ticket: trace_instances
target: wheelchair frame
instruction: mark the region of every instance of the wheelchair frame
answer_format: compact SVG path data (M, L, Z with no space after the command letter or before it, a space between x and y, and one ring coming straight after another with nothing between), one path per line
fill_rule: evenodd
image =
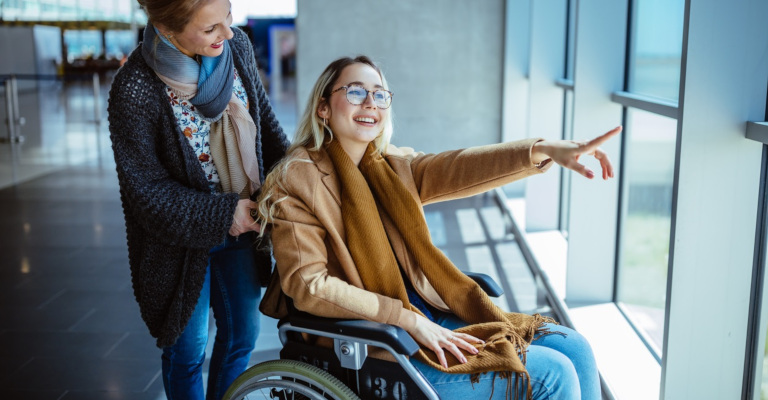
M361 372L368 357L368 345L383 349L392 355L410 381L396 381L392 388L386 389L386 381L381 378L375 378L383 387L376 388L366 387L367 393L373 392L376 398L440 400L437 392L408 358L419 350L419 346L405 330L396 326L363 320L341 320L318 317L298 312L279 322L279 335L282 345L281 360L295 360L288 364L267 361L251 367L235 380L224 396L225 400L242 399L249 391L273 386L282 388L283 392L273 390L270 395L276 396L299 392L308 398L317 400L330 398L338 400L356 399L363 391L360 386ZM294 342L290 337L294 334L309 334L332 339L334 343L333 350L339 365L333 359L314 367L307 356L290 356L289 346L312 346ZM504 292L495 281L485 274L465 272L471 278L476 281L489 296L498 297ZM351 388L337 377L330 374L330 370L338 371L339 367L355 374L354 379L357 387ZM298 371L291 366L293 362L301 364ZM294 349L293 353L300 353L302 349ZM371 362L383 362L373 358ZM275 380L267 380L273 377L280 377ZM323 352L322 348L317 347L318 352ZM413 393L414 385L417 390Z

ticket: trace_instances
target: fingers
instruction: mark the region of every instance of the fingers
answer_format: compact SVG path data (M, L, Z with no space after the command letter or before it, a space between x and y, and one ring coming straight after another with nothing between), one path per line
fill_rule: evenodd
M447 338L443 338L439 340L436 346L430 347L435 353L437 357L438 361L444 368L448 368L447 360L443 348L449 352L462 364L467 362L467 360L463 353L459 350L454 341L462 340L452 336Z
M604 180L614 177L614 170L609 158L607 154L600 149L596 149L594 156L600 163L602 171L602 175Z
M481 339L475 337L468 334L462 333L455 333L456 336L464 340L464 341L479 344L484 344L485 342Z
M589 179L593 179L594 177L594 172L583 165L577 162L574 161L564 166L572 170Z
M460 339L452 339L454 340L448 343L448 345L444 348L447 350L461 363L463 364L467 362L465 355L461 352L457 346L453 341L457 341L462 340Z
M448 368L447 362L442 347L439 346L433 349L433 350L436 354L439 362L441 366L445 367L443 368Z
M453 338L452 342L457 348L465 351L471 354L476 354L480 351L472 344L470 342L478 344L484 344L484 341L481 340L466 334L457 334Z
M617 127L609 131L604 134L593 139L587 142L587 148L591 149L595 149L607 141L614 136L618 134L622 131L623 127L618 125Z
M617 127L585 143L581 144L579 153L584 154L592 155L600 162L602 173L602 178L606 180L614 177L614 172L613 167L606 153L598 147L624 130L622 126ZM577 172L588 179L593 179L595 175L594 172L578 162L580 154L576 154L574 161L564 166Z
M440 326L420 315L417 315L416 322L409 332L418 343L434 352L438 361L444 368L448 368L448 365L446 353L450 353L460 363L466 363L467 359L463 351L469 354L478 354L479 350L474 346L478 344L484 344L484 341L470 335L463 333L454 332Z
M449 330L450 336L439 341L437 346L432 349L435 353L440 363L443 367L448 368L447 360L443 348L451 354L462 364L467 362L467 358L462 351L463 350L470 354L474 355L479 353L479 350L473 345L470 343L484 344L484 341L467 334L450 332Z

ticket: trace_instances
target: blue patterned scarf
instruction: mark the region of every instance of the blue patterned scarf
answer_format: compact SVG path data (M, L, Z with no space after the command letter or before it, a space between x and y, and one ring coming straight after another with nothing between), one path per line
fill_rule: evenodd
M208 57L202 56L200 64L194 59L182 53L167 39L158 33L152 25L148 24L144 32L144 41L142 45L142 55L149 66L153 69L160 79L170 87L180 99L188 99L203 116L211 121L209 140L212 160L216 166L223 192L238 193L241 198L249 198L261 186L259 165L255 150L257 129L248 110L233 93L234 79L234 69L233 56L228 40L224 41L222 54L217 57Z
M219 118L229 102L232 95L234 80L233 71L234 67L232 53L228 40L224 40L222 54L217 57L211 57L201 56L201 63L179 51L168 39L158 34L154 26L148 23L144 31L144 40L142 46L142 55L149 66L158 74L182 83L197 85L197 94L189 100L205 118L215 119Z

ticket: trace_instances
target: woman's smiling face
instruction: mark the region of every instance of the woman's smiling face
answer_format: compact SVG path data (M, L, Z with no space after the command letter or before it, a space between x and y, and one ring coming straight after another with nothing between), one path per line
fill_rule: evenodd
M362 104L354 106L346 99L346 89L336 90L344 86L358 86L372 92L378 89L384 89L381 77L377 71L369 65L361 63L356 63L345 67L332 88L330 97L318 107L318 116L327 120L332 132L345 150L349 151L349 146L366 146L380 135L383 131L386 119L389 118L389 109L382 109L376 106L370 92Z
M233 38L233 33L230 27L232 20L230 0L209 0L195 13L181 32L171 32L171 42L183 53L191 57L198 55L212 57L219 56L223 50L223 41ZM170 32L162 32L166 34Z

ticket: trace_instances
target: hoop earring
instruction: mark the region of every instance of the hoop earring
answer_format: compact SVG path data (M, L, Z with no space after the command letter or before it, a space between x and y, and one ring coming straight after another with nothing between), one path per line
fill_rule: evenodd
M326 118L323 118L323 125L327 126L327 123Z

